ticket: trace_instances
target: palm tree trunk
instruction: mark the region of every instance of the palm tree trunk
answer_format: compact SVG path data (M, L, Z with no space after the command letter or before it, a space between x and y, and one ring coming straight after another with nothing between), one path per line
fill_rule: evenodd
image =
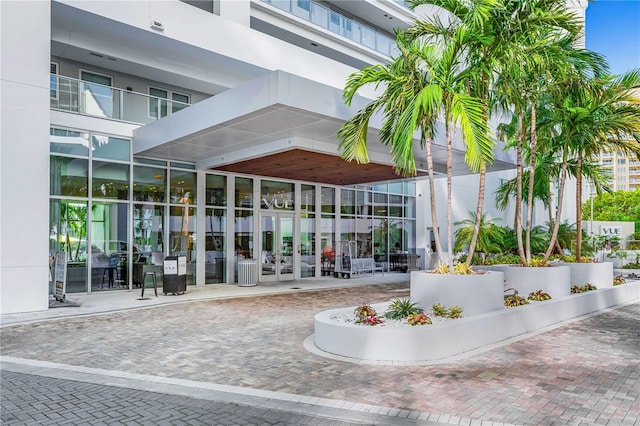
M467 266L471 266L472 262L472 258L474 254L480 229L480 224L482 217L484 199L486 182L486 163L482 162L479 179L478 200L477 199L476 217L474 227L474 231L470 243L466 262Z
M425 143L427 156L427 165L429 178L430 198L431 217L437 254L438 256L439 263L445 263L443 256L443 253L440 241L439 230L437 219L437 217L435 187L433 169L433 161L431 147L431 142L430 138L427 138Z
M576 234L577 243L576 252L576 262L581 263L582 228L582 221L581 217L582 213L582 159L582 152L579 152L578 154L576 170Z
M521 220L522 208L522 179L523 177L522 150L524 135L522 115L518 114L518 136L516 154L516 168L517 172L516 183L516 198L515 221L515 229L518 246L518 253L523 265L527 265L527 260L525 255L522 234L522 224Z
M453 264L452 223L452 139L448 124L446 126L447 156L447 233L448 259L449 273L453 275Z
M563 158L562 162L561 171L560 184L558 190L558 206L556 212L555 224L554 225L553 230L547 251L545 253L543 259L544 264L549 258L554 249L557 238L559 227L562 209L563 201L563 196L566 179L567 171L567 163L568 149L566 146L563 153Z
M552 204L552 200L550 188L547 188L547 204L548 208L547 208L549 219L549 228L550 232L553 228L555 222L553 218L553 214L551 208ZM563 249L558 240L556 238L556 242L555 247L558 253L558 254L563 255L564 253Z
M534 191L536 155L537 136L536 129L536 107L535 102L532 102L531 111L531 125L530 148L529 180L528 185L527 215L526 218L526 254L527 264L529 264L531 260L531 241L530 241L532 225L532 219L534 203Z

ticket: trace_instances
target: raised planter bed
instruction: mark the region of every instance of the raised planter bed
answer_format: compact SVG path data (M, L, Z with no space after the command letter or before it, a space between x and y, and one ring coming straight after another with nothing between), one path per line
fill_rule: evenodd
M568 266L570 267L571 286L575 285L582 286L588 283L595 285L599 289L613 287L613 263L609 262L593 263L563 263L560 264Z
M463 315L470 316L503 309L504 299L504 273L497 271L487 271L481 274L461 275L435 274L424 271L412 271L410 278L410 296L413 301L427 309L437 302L449 307L458 306L463 309Z
M553 299L513 308L507 308L479 315L469 316L439 324L419 326L395 327L355 325L336 321L331 318L347 312L353 312L354 307L324 311L315 315L315 330L314 341L317 348L329 354L341 356L356 362L369 361L405 363L413 363L437 361L503 341L530 332L537 331L549 326L613 306L639 300L640 291L640 281L634 281L626 284Z
M517 265L495 265L495 269L504 273L505 288L515 288L522 297L527 297L529 293L541 290L549 294L554 298L566 296L570 294L571 284L571 271L569 266L561 265L557 265L545 267L525 267Z

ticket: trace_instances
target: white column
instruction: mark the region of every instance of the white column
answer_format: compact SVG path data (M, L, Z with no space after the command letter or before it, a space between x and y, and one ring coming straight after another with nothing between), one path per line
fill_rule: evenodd
M43 310L48 309L49 270L48 265L49 209L49 86L51 1L0 1L0 178L0 310L2 314Z

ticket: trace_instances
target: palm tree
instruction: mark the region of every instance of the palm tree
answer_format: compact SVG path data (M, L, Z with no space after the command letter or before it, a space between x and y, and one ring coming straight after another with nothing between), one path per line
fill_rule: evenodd
M344 99L349 106L356 91L363 86L369 84L379 85L385 84L384 93L360 111L340 129L338 135L342 140L339 147L343 149L342 157L349 161L368 162L366 139L369 120L373 113L380 111L385 115L381 133L381 142L391 145L391 155L397 171L404 175L415 175L416 170L413 149L413 134L419 130L421 135L421 145L427 149L427 165L429 174L432 217L440 260L444 264L440 247L435 206L435 199L431 145L435 132L436 118L440 116L444 118L447 153L447 239L449 250L447 263L453 272L451 206L452 157L452 132L454 126L459 125L467 148L465 159L471 169L477 171L482 161L491 161L493 157L492 142L486 137L486 108L480 99L466 94L466 83L471 75L464 65L462 55L465 38L464 31L457 32L452 28L453 36L440 45L433 45L418 39L408 41L405 33L398 33L396 41L401 54L388 65L368 67L350 76L344 92ZM434 21L434 25L442 24Z
M454 235L456 240L454 247L454 251L460 251L467 245L469 245L475 233L475 229L476 223L480 222L480 231L477 235L477 250L484 255L492 252L496 252L500 251L500 244L503 234L503 229L495 223L501 219L488 219L485 212L478 221L476 217L476 212L470 211L469 213L470 219L455 222L455 226L461 226L456 230ZM473 255L470 252L467 256Z
M580 137L573 146L577 155L576 187L577 243L577 262L581 260L582 230L581 210L582 200L582 172L584 161L604 151L615 151L627 154L633 154L640 158L640 125L640 96L633 90L640 88L640 69L625 74L616 78L594 79L590 81L579 100L584 102L584 106L576 112L583 114L582 127ZM635 139L636 143L632 143L631 139Z

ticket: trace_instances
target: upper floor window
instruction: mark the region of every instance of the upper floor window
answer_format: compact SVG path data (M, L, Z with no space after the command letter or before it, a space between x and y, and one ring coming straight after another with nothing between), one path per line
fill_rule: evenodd
M81 99L85 112L91 115L102 117L113 117L114 113L113 90L111 86L113 85L113 79L111 76L97 73L92 71L80 70L80 79L83 83L81 92L83 95Z
M182 93L154 87L149 87L149 105L148 114L150 118L160 118L164 117L169 113L174 113L188 106L190 101L190 96Z
M54 62L50 62L50 98L54 99L58 99L58 80L57 76L58 72L58 64Z

